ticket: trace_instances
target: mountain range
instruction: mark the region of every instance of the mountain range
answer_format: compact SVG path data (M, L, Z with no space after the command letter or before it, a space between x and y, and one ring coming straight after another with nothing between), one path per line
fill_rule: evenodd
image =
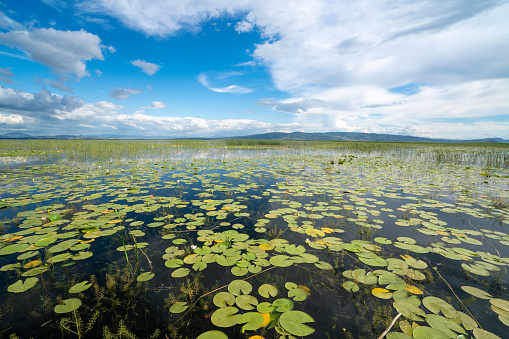
M280 132L270 132L272 133L257 134L223 138L184 138L187 139L205 139L209 140L220 139L245 139L268 140L292 140L315 141L369 141L392 142L421 142L444 143L509 143L509 139L495 138L472 139L466 140L429 138L402 135L350 132L331 132L317 133L295 132L288 133ZM159 137L141 138L134 137L128 138L111 135L94 136L72 135L34 136L25 133L13 132L0 135L0 139L183 139L181 138L170 138L162 136Z

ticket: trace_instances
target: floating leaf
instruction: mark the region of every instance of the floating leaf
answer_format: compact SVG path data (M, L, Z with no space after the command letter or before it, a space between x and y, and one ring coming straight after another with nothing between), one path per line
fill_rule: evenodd
M431 339L429 338L438 339L449 339L450 337L438 330L430 327L424 326L419 326L413 330L413 338L418 339Z
M231 273L235 276L242 276L246 275L249 271L247 268L243 267L240 267L236 266L231 269Z
M446 317L450 319L454 319L458 316L457 312L452 305L451 305L442 299L435 297L431 296L427 296L429 297L424 298L422 302L425 307L430 311L436 314L437 314L441 311Z
M55 312L60 314L67 313L71 312L77 309L81 306L81 299L72 298L71 299L67 299L63 300L64 304L65 305L56 305L54 309Z
M426 321L431 327L439 330L444 333L450 338L456 338L457 334L452 331L461 333L466 334L465 330L462 327L452 320L439 315L433 314L426 314Z
M238 323L241 324L246 323L246 325L242 326L243 331L244 330L256 330L262 327L265 321L264 316L261 314L257 312L250 312L242 314Z
M294 262L291 258L285 255L279 255L272 257L270 260L270 264L274 266L281 267L286 267L291 266Z
M172 313L176 314L181 313L188 309L189 307L187 303L188 302L177 302L171 306L169 310Z
M256 298L250 295L241 295L237 297L235 301L238 307L245 310L251 310L256 308L252 305L258 305L258 302Z
M355 282L351 281L345 281L342 286L348 291L357 292L359 289L359 287Z
M490 332L479 328L475 328L473 331L474 337L477 339L503 339L498 336Z
M466 292L476 297L483 299L489 299L493 298L490 294L485 291L482 290L471 286L462 286L461 289L462 289Z
M426 315L424 311L417 307L405 301L395 301L393 304L394 308L400 313L408 319L416 321L422 321L424 316Z
M308 295L306 290L300 288L296 288L289 291L288 292L288 297L293 299L295 301L302 301L306 299Z
M307 314L301 311L289 311L282 314L279 319L278 324L287 332L293 335L298 336L306 336L311 334L316 330L304 324L305 323L315 322L313 318Z
M259 287L258 292L261 296L265 298L269 298L270 296L274 297L276 296L278 292L277 288L272 285L268 284L264 284Z
M171 276L175 278L178 278L187 276L190 272L191 271L187 268L179 268L172 272Z
M276 307L276 311L279 312L285 312L289 311L293 309L294 305L293 301L290 300L285 298L281 298L276 300L275 300L272 305Z
M201 334L195 339L228 339L227 335L220 331L215 330L211 330Z
M407 291L413 294L419 295L423 294L423 291L415 286L409 285L407 285L405 289Z
M214 296L213 301L213 302L216 306L221 307L231 306L234 304L236 299L234 295L230 293L226 292L219 292Z
M27 277L31 277L46 272L49 268L46 266L40 266L31 269L23 273L22 276Z
M371 291L374 296L375 296L382 299L388 299L392 298L392 294L393 295L389 290L381 288L375 288Z
M224 307L217 310L212 314L211 319L212 323L217 326L222 327L230 327L235 325L240 321L241 315L237 313L238 309L234 307Z
M249 294L252 290L252 286L249 282L242 280L233 280L228 286L228 291L232 294L236 296L240 296L242 294Z
M139 282L143 282L147 281L151 279L155 276L155 274L151 272L144 272L137 277L137 281Z
M16 281L15 283L8 286L8 292L15 293L21 293L26 291L34 286L38 282L39 278L35 278L31 277L27 278L24 282L21 280Z
M92 284L87 281L83 281L83 282L78 283L73 286L69 289L69 293L78 293L82 292L86 290L92 286Z

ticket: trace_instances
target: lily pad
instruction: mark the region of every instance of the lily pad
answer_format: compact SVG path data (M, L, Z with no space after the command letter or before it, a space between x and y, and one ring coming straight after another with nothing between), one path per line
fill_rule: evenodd
M228 291L232 294L236 296L239 296L243 294L247 294L251 293L252 289L252 285L248 282L243 280L233 280L228 286Z
M259 287L258 292L261 296L265 298L274 297L276 296L278 292L277 288L272 285L268 284L264 284Z
M190 273L190 269L186 268L179 268L172 272L171 276L175 278L185 277L186 276Z
M214 296L213 301L213 302L216 306L221 307L231 306L234 304L236 299L234 295L230 293L226 292L219 292Z
M251 330L249 331L260 329L263 325L265 320L263 315L257 312L248 312L243 314L242 314L238 323L241 324L245 323L245 325L241 327L244 330Z
M39 278L30 277L25 280L26 281L19 280L9 286L8 287L8 292L15 293L21 293L26 291L34 286L38 282Z
M69 289L69 293L78 293L82 292L86 290L92 286L92 284L87 281L83 281L83 282L78 283L73 286Z
M215 330L211 330L201 334L195 339L228 339L227 335L220 331Z
M67 313L71 312L77 309L81 306L81 299L72 298L71 299L67 299L63 300L64 304L65 305L56 305L54 309L55 312L60 314Z
M303 324L307 323L314 322L313 318L307 314L301 311L289 311L282 314L279 319L278 324L287 332L293 335L298 336L306 336L312 334L315 330L312 328Z
M493 298L490 294L485 291L482 290L471 286L462 286L461 289L462 289L466 292L476 297L483 299L489 299Z
M240 321L241 315L236 313L240 310L234 307L224 307L217 310L212 314L211 319L212 323L216 326L221 327L230 327L236 325Z
M151 272L144 272L137 277L137 281L139 282L143 282L147 281L151 279L155 276L155 274Z
M188 304L185 302L177 302L171 306L169 310L170 313L178 314L183 312L189 308Z

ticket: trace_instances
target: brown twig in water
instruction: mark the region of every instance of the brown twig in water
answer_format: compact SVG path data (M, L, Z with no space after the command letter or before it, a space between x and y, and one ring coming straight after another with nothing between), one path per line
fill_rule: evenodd
M482 329L482 327L481 325L470 311L464 304L462 301L456 294L452 288L442 275L439 272L436 267L432 266L433 268L437 273L440 277L446 284L457 299L460 303L468 312L473 319L474 319L481 329Z
M147 260L149 264L151 271L153 270L152 263L151 261L144 251L140 248L139 248L142 253L143 253Z
M482 233L478 231L476 227L470 222L470 221L469 219L469 223L477 232L481 233L481 237L485 240L485 242L493 248L497 253L499 258L501 258L499 251L489 242L487 240Z
M400 313L398 313L392 321L388 328L376 339L381 339L385 337L385 336L391 329L394 325L397 320L402 314Z

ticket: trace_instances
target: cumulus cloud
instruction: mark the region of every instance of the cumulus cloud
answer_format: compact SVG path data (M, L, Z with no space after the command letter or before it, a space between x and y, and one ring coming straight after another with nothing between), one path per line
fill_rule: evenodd
M43 118L48 117L58 109L63 110L72 110L83 105L85 103L80 99L73 96L65 95L63 96L51 93L50 90L44 89L37 93L26 92L10 88L0 87L0 109L10 113L17 113L30 116Z
M161 67L160 65L144 61L145 60L135 60L130 62L133 66L141 68L143 72L150 76L151 76L157 72Z
M231 85L224 87L214 87L210 85L206 75L202 72L198 77L198 81L205 87L212 91L220 93L228 93L241 94L245 94L253 92L253 89L237 85Z
M0 113L0 124L14 125L21 124L24 122L23 118L21 115L15 114L8 114L10 115Z
M132 89L126 88L118 87L113 89L110 93L110 97L114 98L118 100L122 100L126 99L130 97L130 95L143 93L143 91L138 89Z
M93 59L104 60L102 52L105 48L111 50L111 48L101 44L101 39L96 35L89 33L82 29L78 31L63 31L52 28L41 28L37 29L33 28L25 28L18 24L14 25L12 20L8 27L11 30L6 32L0 32L0 43L21 51L33 60L41 63L51 68L62 75L67 74L73 74L78 80L83 77L89 75L86 69L86 62ZM5 21L7 20L5 16L0 19L0 25L6 26Z
M241 21L236 24L235 29L238 33L243 33L250 32L253 30L254 26L252 22L246 21Z
M147 109L157 109L166 107L166 104L162 102L158 101L153 101L151 105L147 106L140 107L142 108Z

